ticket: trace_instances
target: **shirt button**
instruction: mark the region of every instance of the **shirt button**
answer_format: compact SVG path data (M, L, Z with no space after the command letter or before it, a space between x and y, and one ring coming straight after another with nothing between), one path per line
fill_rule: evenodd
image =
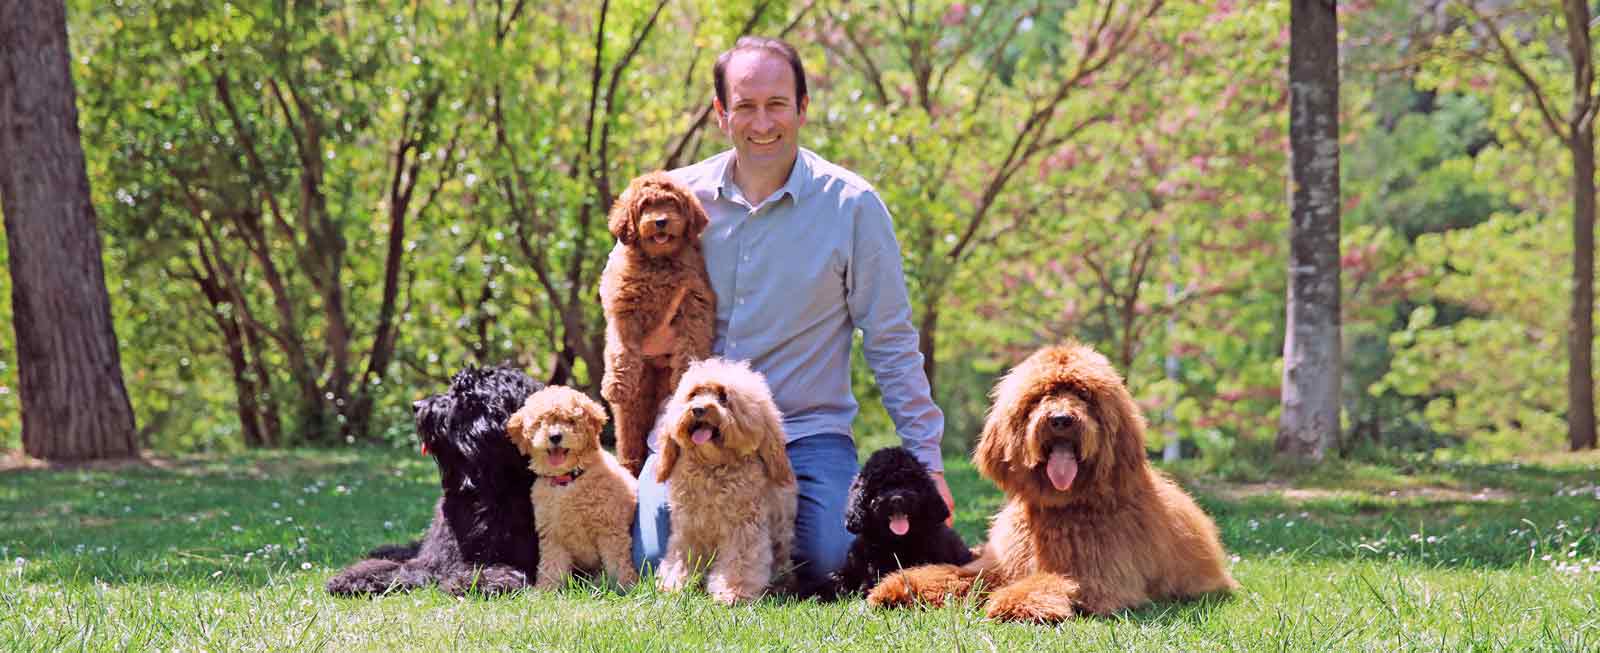
M738 298L737 302L740 306L745 304L745 300L743 297L739 297L741 298Z
M743 262L749 262L750 258L747 254L743 258Z

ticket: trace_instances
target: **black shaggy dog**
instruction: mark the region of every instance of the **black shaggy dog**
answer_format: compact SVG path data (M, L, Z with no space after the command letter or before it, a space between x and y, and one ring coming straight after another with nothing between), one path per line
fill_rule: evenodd
M510 415L522 406L527 397L544 386L520 371L507 367L480 369L469 367L454 375L449 391L414 403L415 422L424 453L432 456L440 469L443 494L435 509L432 523L422 540L410 544L381 546L328 581L325 588L334 595L362 595L414 589L434 582L444 591L459 595L474 588L483 593L500 593L526 587L536 576L539 553L530 493L535 478L525 457L506 435L505 426Z
M874 586L882 576L900 569L934 563L967 564L973 556L958 534L944 523L951 514L923 465L907 449L895 447L876 451L868 460L850 488L845 519L847 529L857 536L848 552L844 566L804 593L828 601L849 594L862 592Z

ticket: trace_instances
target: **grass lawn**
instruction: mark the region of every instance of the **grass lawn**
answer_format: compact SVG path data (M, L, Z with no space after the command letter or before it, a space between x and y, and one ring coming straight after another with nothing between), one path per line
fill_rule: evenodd
M425 527L437 488L432 462L402 451L274 451L230 457L186 457L124 470L13 470L0 473L0 650L482 650L897 650L972 651L1099 650L1600 650L1600 456L1564 457L1537 463L1403 468L1341 463L1279 481L1211 476L1180 467L1174 471L1217 519L1243 590L1228 599L1151 606L1109 618L1086 618L1053 627L989 623L970 605L937 610L877 611L858 601L829 605L774 599L728 610L697 593L663 596L644 586L626 593L576 583L561 592L459 600L433 590L372 600L335 599L321 592L322 581L373 545L413 538ZM956 526L969 541L978 541L1001 497L964 460L951 459L948 472L960 503Z

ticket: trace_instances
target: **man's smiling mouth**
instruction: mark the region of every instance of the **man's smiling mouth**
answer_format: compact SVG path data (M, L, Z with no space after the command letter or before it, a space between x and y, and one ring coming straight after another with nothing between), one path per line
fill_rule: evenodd
M765 145L773 143L779 140L779 136L775 135L765 140L753 137L749 139L753 144L760 145Z

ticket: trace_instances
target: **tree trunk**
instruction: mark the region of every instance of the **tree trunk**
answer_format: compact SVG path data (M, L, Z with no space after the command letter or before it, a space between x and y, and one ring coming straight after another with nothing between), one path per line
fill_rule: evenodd
M1587 4L1581 0L1567 0L1565 4L1568 29L1568 48L1573 60L1574 104L1571 121L1569 147L1573 161L1573 246L1572 294L1568 339L1568 415L1569 445L1572 451L1595 448L1596 432L1592 360L1594 293L1595 161L1594 115L1592 48L1587 29L1590 23L1590 14Z
M0 200L8 241L25 452L50 461L132 457L138 456L134 417L124 384L104 276L99 235L92 205L77 119L63 2L0 2Z
M1589 126L1575 130L1576 135L1570 146L1574 165L1573 189L1573 244L1572 295L1568 339L1568 386L1569 408L1567 417L1570 449L1574 451L1594 448L1596 444L1596 430L1592 363L1594 292L1595 167L1594 132Z
M1334 2L1327 0L1293 0L1291 11L1290 80L1291 206L1289 278L1281 414L1276 446L1279 454L1312 461L1321 460L1336 440L1339 431L1341 354L1339 252L1339 158L1338 101L1339 95L1337 25Z
M924 312L919 329L919 347L924 357L924 369L929 385L931 396L935 389L936 356L936 338L939 316L936 302L931 300L925 306Z

